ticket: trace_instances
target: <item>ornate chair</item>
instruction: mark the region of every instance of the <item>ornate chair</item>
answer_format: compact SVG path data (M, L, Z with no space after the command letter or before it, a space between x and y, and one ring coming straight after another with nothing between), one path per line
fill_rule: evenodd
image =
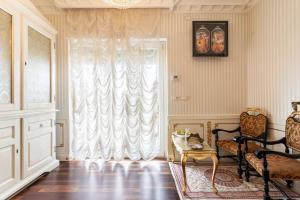
M249 141L255 141L261 143L266 143L263 141L258 139L243 137L243 141L246 146L245 152L246 151L245 157L246 161L246 171L245 173L248 180L249 178L249 164L263 177L264 183L264 199L271 199L269 195L269 182L277 179L286 180L288 187L291 187L293 183L293 180L297 179L300 180L300 161L296 159L300 159L300 154L289 154L289 148L294 149L292 150L300 151L300 122L299 120L300 112L294 112L289 117L286 122L285 137L277 141L268 141L267 145L283 144L285 147L285 153L276 151L267 150L267 149L255 151L254 153L247 152L247 145ZM285 192L281 191L284 195L288 197L288 196Z
M237 129L233 130L215 129L211 132L215 135L215 143L217 154L218 159L225 157L230 157L232 158L237 157L238 163L238 173L241 179L243 172L242 168L243 156L243 151L245 147L243 144L238 142L233 139L229 140L220 140L218 135L222 132L228 134L239 132L239 136L247 136L252 138L261 139L266 143L267 135L267 118L265 115L261 114L259 109L252 110L242 113L240 116L240 125ZM254 142L248 144L248 151L253 152L264 147L258 145ZM220 156L220 149L231 154L227 156ZM265 147L267 145L262 145Z

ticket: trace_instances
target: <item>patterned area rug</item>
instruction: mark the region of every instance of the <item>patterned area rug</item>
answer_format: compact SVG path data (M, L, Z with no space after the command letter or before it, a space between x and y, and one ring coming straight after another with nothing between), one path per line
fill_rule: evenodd
M187 187L187 191L185 195L182 192L182 183L183 181L181 165L177 163L178 164L169 163L175 181L179 196L180 196L181 200L191 200L214 199L262 199L264 194L263 185L263 181L261 177L251 177L249 182L244 181L238 177L237 171L237 167L233 165L223 165L219 166L217 171L215 180L215 184L218 190L217 194L213 193L211 189L211 183L210 181L212 173L212 165L194 165L188 164L186 168L188 186ZM274 185L270 184L270 194L273 199L285 199L281 192L277 189ZM300 199L300 194L292 190L281 184L279 186L284 189L287 194L294 199Z

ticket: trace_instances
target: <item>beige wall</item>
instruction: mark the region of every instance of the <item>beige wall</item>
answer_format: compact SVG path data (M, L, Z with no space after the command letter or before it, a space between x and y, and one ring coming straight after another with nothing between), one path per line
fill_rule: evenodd
M167 38L168 53L169 89L169 115L177 115L238 114L246 107L246 82L247 74L245 49L246 33L246 18L245 14L188 14L165 11L163 11L161 22L161 37ZM203 57L199 58L192 57L192 20L229 20L229 56L225 58L220 58L216 57L208 58ZM59 31L57 52L58 56L58 67L66 73L67 59L67 49L65 37L66 32L65 15L54 15L47 16L50 21ZM64 109L66 104L65 99L61 99L63 91L59 91L58 107L60 110ZM185 96L189 97L187 101L175 101L171 98L176 96ZM171 81L170 76L175 74L181 76L181 81ZM58 81L65 81L65 78L61 77L64 73L58 72ZM65 117L67 113L61 113ZM67 85L59 83L59 85Z
M162 36L168 39L168 62L169 75L177 74L181 76L181 81L169 81L169 93L170 97L177 96L189 96L189 101L174 101L170 98L169 115L206 115L238 114L246 107L246 81L247 75L245 47L246 47L246 18L245 14L189 14L169 12L165 12L162 17ZM229 20L229 56L221 58L219 57L192 57L192 21L199 20Z
M291 112L291 101L300 101L300 36L300 0L261 0L250 12L248 15L249 30L248 35L249 41L248 46L249 50L247 54L248 59L247 63L248 67L248 106L258 106L263 108L268 112L273 127L283 130L286 118Z

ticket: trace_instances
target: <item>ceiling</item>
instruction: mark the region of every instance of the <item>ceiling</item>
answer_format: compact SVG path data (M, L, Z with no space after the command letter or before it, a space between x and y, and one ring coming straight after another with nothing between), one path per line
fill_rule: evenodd
M158 8L174 10L184 12L222 12L220 13L229 12L245 12L255 4L258 0L143 0L132 8ZM112 6L106 3L102 0L30 0L44 13L48 13L57 12L65 8L112 8Z

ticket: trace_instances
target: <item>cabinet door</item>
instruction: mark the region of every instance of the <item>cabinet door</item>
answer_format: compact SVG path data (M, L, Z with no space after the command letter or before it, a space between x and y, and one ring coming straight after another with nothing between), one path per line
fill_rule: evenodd
M20 16L13 8L1 1L0 2L0 111L4 111L19 110L19 88L20 50L20 41L19 37L20 31Z
M55 56L54 49L55 37L51 34L45 29L31 21L25 18L24 17L23 24L23 47L22 51L23 59L23 78L24 82L23 95L23 109L30 109L55 108L55 104L54 100L55 94L55 81L54 77L55 73Z
M24 118L23 121L22 149L23 156L22 157L22 178L26 178L39 170L48 164L55 159L55 123L54 121L55 117L55 113L50 115L43 115L35 117Z
M1 193L8 189L12 186L17 183L20 178L20 158L19 154L20 132L20 120L18 119L16 120L0 121L0 161L1 165L0 176L0 193Z

